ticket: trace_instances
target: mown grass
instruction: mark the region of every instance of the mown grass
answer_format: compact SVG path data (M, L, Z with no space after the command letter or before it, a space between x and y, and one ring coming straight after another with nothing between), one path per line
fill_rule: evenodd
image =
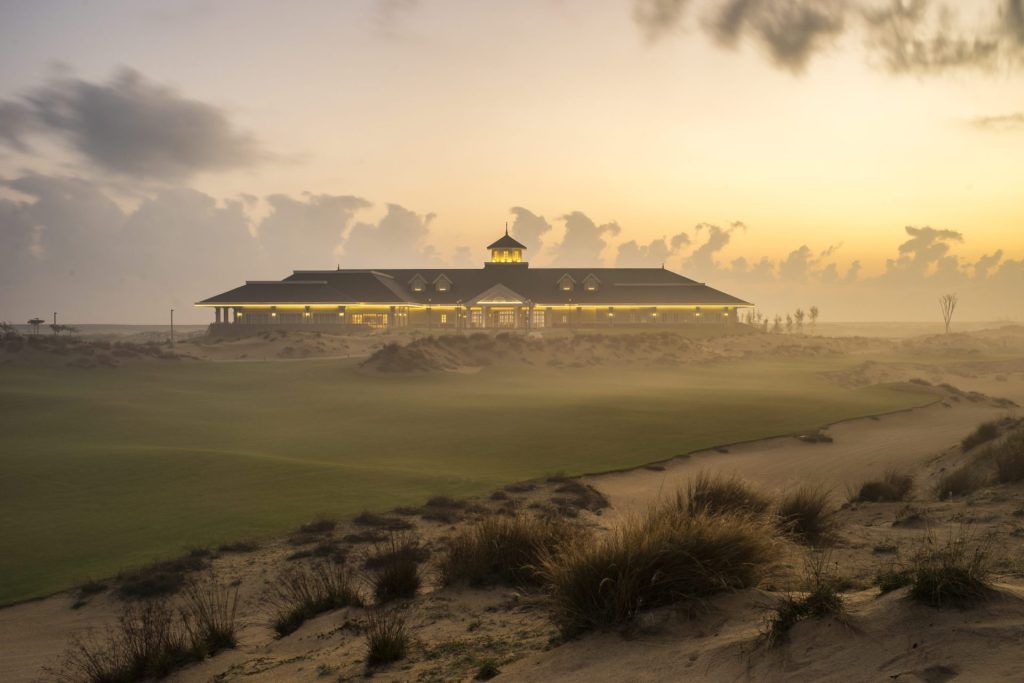
M881 387L853 390L836 387L819 374L846 367L842 358L804 361L724 363L708 366L667 369L612 368L504 370L492 367L480 374L419 377L367 377L353 371L353 361L152 364L105 370L56 367L5 367L0 385L1 479L9 484L0 504L0 604L25 599L179 554L192 543L213 547L241 539L258 540L285 533L322 512L345 520L365 509L373 511L420 504L433 495L460 498L560 470L570 474L625 468L720 443L802 431L844 418L925 404L934 398L927 388ZM516 428L495 439L492 426L515 414Z

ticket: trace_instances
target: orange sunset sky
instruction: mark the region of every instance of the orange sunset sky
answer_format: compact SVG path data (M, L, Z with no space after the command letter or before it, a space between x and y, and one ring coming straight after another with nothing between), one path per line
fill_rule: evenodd
M527 242L531 264L662 265L709 282L774 312L818 303L826 320L931 320L939 293L959 291L966 319L1024 319L1019 295L1024 289L1024 14L1021 0L830 2L823 0L632 1L528 0L510 2L368 0L344 2L0 2L0 235L0 317L17 321L59 309L75 322L161 322L166 308L179 307L183 320L206 321L189 303L251 279L282 277L292 268L478 264L506 221Z

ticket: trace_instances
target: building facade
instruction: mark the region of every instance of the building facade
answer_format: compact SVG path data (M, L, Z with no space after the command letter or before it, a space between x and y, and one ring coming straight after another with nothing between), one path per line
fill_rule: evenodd
M506 233L488 247L492 258L479 269L381 269L296 271L281 281L249 281L239 287L198 302L196 306L213 309L215 325L359 326L380 329L415 327L427 329L537 329L567 327L649 326L738 323L740 310L752 304L662 268L531 268L522 256L527 248Z

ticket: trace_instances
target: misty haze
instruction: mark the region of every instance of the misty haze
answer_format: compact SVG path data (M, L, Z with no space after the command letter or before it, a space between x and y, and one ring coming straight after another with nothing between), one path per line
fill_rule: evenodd
M510 4L444 0L92 2L0 2L0 516L0 680L17 683L399 681L1021 681L1024 676L1024 118L1024 0L527 0Z

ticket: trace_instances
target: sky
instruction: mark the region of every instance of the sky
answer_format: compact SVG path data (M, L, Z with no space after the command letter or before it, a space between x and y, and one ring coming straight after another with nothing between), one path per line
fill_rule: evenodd
M0 315L14 323L58 311L67 322L161 323L171 307L181 322L205 322L210 315L190 304L251 279L277 279L296 269L351 267L478 266L506 223L526 245L532 266L666 266L755 303L768 315L817 304L824 320L937 320L939 295L958 292L962 319L1024 321L1024 0L523 0L487 3L453 0L65 2L0 0Z

